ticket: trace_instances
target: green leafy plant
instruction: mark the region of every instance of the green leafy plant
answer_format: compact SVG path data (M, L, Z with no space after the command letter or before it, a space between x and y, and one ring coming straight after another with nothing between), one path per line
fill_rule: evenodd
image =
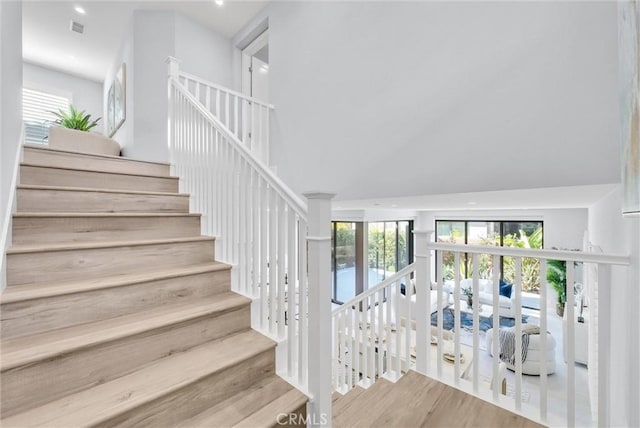
M96 126L101 118L91 121L91 115L77 109L71 104L68 112L61 109L57 112L50 112L58 118L53 122L65 128L74 129L82 131L89 131Z
M558 297L558 304L564 305L566 301L566 261L556 260L549 259L547 263L547 281L557 293Z

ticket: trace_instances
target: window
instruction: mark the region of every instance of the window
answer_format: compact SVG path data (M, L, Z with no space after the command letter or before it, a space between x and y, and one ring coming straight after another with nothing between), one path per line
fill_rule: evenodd
M356 293L356 223L352 222L332 222L332 242L333 300L340 302L344 302L353 298Z
M527 248L543 248L543 221L462 221L436 220L437 241L462 244L503 246ZM539 263L538 259L524 258L522 264L522 288L523 292L539 293ZM515 275L515 266L513 257L500 257L500 276L504 281L512 283ZM443 252L443 273L437 273L447 280L454 280L454 257L452 252ZM493 268L493 258L489 255L480 255L478 268L480 278L490 278ZM470 254L464 254L460 261L460 278L470 278L473 274L472 258Z
M23 120L25 127L25 142L29 143L44 144L48 135L48 130L50 125L57 117L50 112L61 109L66 110L69 108L70 102L69 98L48 93L32 89L23 88Z
M332 222L332 298L334 302L343 303L353 298L368 286L373 286L413 262L413 221L388 221L370 223L354 222Z

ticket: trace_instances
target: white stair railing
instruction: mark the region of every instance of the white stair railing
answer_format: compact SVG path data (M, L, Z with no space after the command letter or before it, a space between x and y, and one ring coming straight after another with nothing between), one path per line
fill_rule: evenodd
M258 159L265 165L269 165L269 119L273 105L216 84L204 80L196 76L178 70L178 80L188 92L192 95L210 112Z
M410 368L469 393L491 401L500 406L540 422L572 427L576 424L575 327L573 322L567 322L566 340L567 348L565 399L565 412L549 411L549 399L547 356L550 347L547 334L540 334L540 363L539 406L535 408L522 402L523 381L522 338L522 271L523 259L536 259L540 266L540 332L548 332L547 293L547 260L566 261L566 283L574 285L576 277L575 261L597 268L598 298L606 300L611 290L611 265L629 265L629 256L584 252L467 245L430 242L427 237L431 232L416 232L416 262L333 311L333 344L332 348L333 384L335 390L344 393L357 386L368 387L380 377L395 380ZM491 386L484 387L480 374L480 355L489 351L480 349L480 277L480 255L490 256L492 264L491 279L492 326L500 326L500 286L500 257L514 258L515 276L511 300L514 306L515 352L513 398L501 395L499 328L492 329ZM471 346L461 344L461 301L462 293L460 267L466 253L470 259L472 292L472 329ZM597 322L599 352L597 365L605 369L609 359L606 343L609 329L606 318L590 313L591 322ZM431 283L433 266L439 272L444 272L443 252L453 253L455 279L445 285L442 277ZM594 425L607 426L605 388L599 388ZM574 292L566 292L566 318L573 321L576 312ZM449 311L453 317L453 331L444 330L444 311ZM606 369L598 370L598 385L606 385ZM431 325L431 308L439 308L435 325ZM444 353L451 353L453 362L444 361ZM555 337L556 344L562 343L562 337Z
M258 157L268 148L266 136L257 147L253 129L251 145L241 139L247 129L240 118L248 99L236 93L180 72L177 59L169 58L168 96L169 100L169 150L172 173L180 177L180 190L190 194L191 211L202 213L202 232L216 237L216 259L232 265L232 290L252 298L252 327L277 341L276 362L278 374L310 395L308 414L312 421L331 423L330 346L330 302L329 287L324 285L330 283L330 248L331 194L321 193L306 194L310 207L269 170L264 157ZM270 107L251 98L251 110L266 108L266 119Z

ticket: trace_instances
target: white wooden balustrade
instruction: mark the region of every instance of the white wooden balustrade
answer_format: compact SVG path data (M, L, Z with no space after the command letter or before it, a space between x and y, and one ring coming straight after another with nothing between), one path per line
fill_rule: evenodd
M254 157L262 161L265 165L269 165L269 119L273 105L214 83L208 82L201 78L178 69L177 79L190 94L202 105L252 153Z
M522 263L525 258L538 259L540 264L540 332L547 332L547 260L567 260L566 284L574 284L575 274L574 261L596 266L598 274L592 287L597 288L599 297L605 301L615 284L611 283L611 265L629 265L629 257L577 251L565 251L451 244L430 242L430 232L416 231L416 262L333 310L333 335L332 368L334 389L344 394L357 385L367 387L381 377L394 380L408 370L413 369L543 423L576 426L574 347L575 334L573 322L567 323L566 408L563 421L549 414L548 369L546 355L549 348L546 334L540 334L540 360L539 405L536 410L522 403L523 374L522 369ZM515 357L513 398L501 395L501 379L497 375L500 365L499 328L492 329L492 384L490 388L485 387L480 376L479 357L484 351L480 349L479 308L479 262L481 254L491 257L493 269L491 274L493 311L492 326L500 326L499 302L500 256L514 257L515 275L513 286L515 310ZM472 308L473 328L470 348L460 343L461 322L461 291L460 265L465 253L471 260L473 303ZM606 366L609 359L605 333L598 336L599 351L597 364L598 384L606 385ZM442 278L431 282L433 267L439 272L444 272L443 252L453 252L455 279L446 286ZM594 410L597 426L605 426L608 419L605 395L606 389L595 386L598 395ZM453 334L443 329L444 310L449 310L454 317ZM569 320L574 319L574 292L567 292L566 315ZM600 332L610 331L606 319L596 315L591 317ZM453 364L443 361L444 352L466 356L466 360L456 357ZM431 326L432 303L437 303L438 313L436 326ZM437 345L429 345L433 339Z
M330 343L330 297L322 284L329 282L330 202L332 195L320 193L308 194L309 206L268 169L268 119L271 106L181 72L177 59L169 58L168 98L169 102L169 151L173 174L179 176L181 191L191 193L191 211L202 213L202 233L216 236L216 259L232 265L232 290L252 297L252 327L272 337L278 342L277 361L278 373L311 396L308 413L312 421L331 423ZM315 369L310 372L310 363Z

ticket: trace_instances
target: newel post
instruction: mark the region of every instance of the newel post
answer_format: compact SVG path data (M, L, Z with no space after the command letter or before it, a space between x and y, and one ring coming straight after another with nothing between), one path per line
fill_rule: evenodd
M417 339L416 360L416 371L423 374L427 374L429 361L428 354L431 334L430 329L430 312L429 308L431 304L430 299L430 288L431 284L430 273L430 252L428 248L428 244L432 231L422 230L414 230L415 241L416 283L416 302L417 308L424 308L424 310L418 309L416 315L416 335Z
M308 405L308 426L330 427L332 423L331 376L331 356L332 352L331 327L331 263L330 259L331 251L331 200L335 195L331 193L312 192L304 194L308 201L308 298L308 377L309 392L312 396Z

